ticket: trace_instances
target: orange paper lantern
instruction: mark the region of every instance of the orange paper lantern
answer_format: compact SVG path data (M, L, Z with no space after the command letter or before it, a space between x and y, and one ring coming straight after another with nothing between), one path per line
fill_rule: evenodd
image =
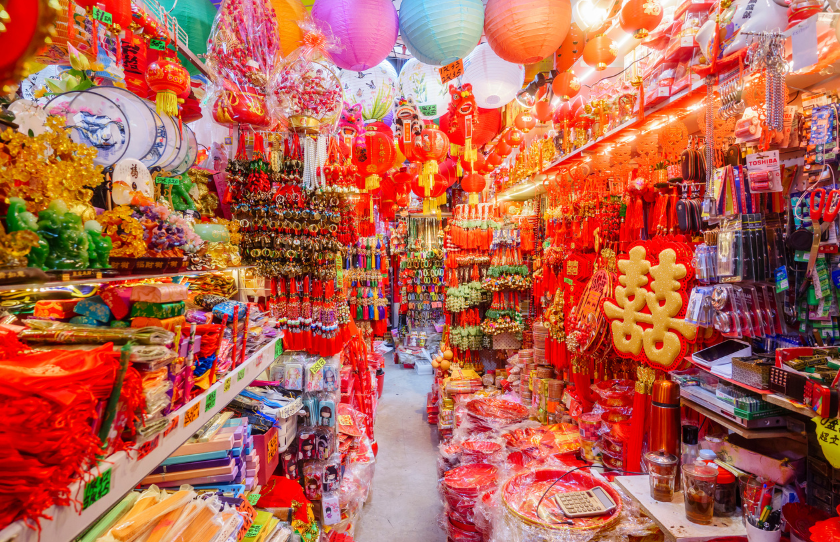
M589 41L584 48L583 55L584 62L598 71L602 71L616 59L617 53L613 40L605 35L599 35Z
M560 72L564 72L570 69L575 62L582 56L584 47L586 44L586 33L580 29L576 23L572 23L565 39L555 53L555 62L554 68Z
M534 108L534 116L541 122L547 122L553 118L554 108L548 100L538 101Z
M563 100L569 100L577 95L581 88L581 84L573 72L569 71L566 71L558 75L557 75L552 83L552 89L555 95L559 96Z
M628 0L621 9L619 20L621 28L626 32L631 33L637 39L643 39L647 37L650 31L654 30L662 20L663 16L663 10L658 0Z
M529 64L537 62L551 55L561 44L567 35L571 21L571 5L569 0L488 0L485 10L485 35L492 50L502 59L517 64Z

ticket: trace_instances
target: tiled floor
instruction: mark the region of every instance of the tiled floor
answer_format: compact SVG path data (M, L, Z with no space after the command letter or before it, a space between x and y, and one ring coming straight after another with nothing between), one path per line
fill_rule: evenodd
M417 375L414 370L408 370L394 364L390 353L386 358L384 392L379 404L375 428L375 434L378 445L378 453L371 498L364 508L355 533L355 541L362 542L443 542L447 539L437 523L443 507L437 491L437 428L425 422L426 395L430 392L433 377L429 375Z

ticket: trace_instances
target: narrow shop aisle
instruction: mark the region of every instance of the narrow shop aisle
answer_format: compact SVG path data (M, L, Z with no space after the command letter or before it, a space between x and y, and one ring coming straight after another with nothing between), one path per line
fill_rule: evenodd
M365 506L354 537L359 542L443 542L446 536L436 524L442 507L437 491L437 428L428 425L425 419L426 395L431 390L433 375L420 375L394 364L392 354L386 356L384 392L380 401L375 430L378 446L378 453L371 499Z

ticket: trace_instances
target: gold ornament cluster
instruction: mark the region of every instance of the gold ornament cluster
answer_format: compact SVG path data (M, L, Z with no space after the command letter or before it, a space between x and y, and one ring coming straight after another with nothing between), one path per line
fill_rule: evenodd
M98 153L96 149L83 144L76 144L70 139L69 129L64 127L64 120L59 117L48 117L46 123L47 130L42 134L32 137L15 131L9 128L0 135L0 197L19 197L26 201L28 211L36 213L46 208L50 201L61 198L70 205L77 201L87 208L93 195L92 189L103 182L102 168L92 162ZM93 218L84 215L83 219Z

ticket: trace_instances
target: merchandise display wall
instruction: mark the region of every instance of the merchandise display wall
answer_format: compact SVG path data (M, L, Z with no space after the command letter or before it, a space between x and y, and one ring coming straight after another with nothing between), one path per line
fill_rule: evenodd
M0 66L0 406L0 541L101 542L352 542L373 487L378 446L376 421L387 370L433 378L424 416L438 446L437 476L440 538L455 542L728 540L825 542L838 538L840 320L838 238L840 138L840 9L811 0L305 0L6 0L0 8L0 42L10 47ZM397 515L364 535L403 539Z

